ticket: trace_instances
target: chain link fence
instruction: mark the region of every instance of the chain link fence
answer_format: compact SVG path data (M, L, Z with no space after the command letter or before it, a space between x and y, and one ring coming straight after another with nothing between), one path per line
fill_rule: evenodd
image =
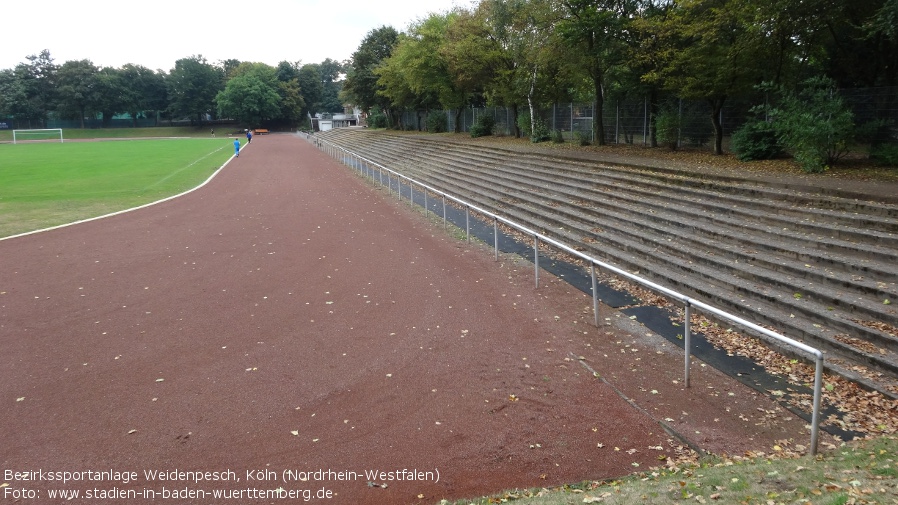
M651 110L648 98L637 97L605 100L602 113L604 138L606 143L647 145L651 142L649 129ZM898 143L898 87L884 87L841 90L840 94L852 111L858 125L875 120L883 121L887 126L890 138L884 140ZM557 132L567 141L587 140L594 144L593 123L595 119L595 105L591 103L563 103L537 109L538 116L551 131ZM675 99L666 101L660 106L675 111L679 120L678 145L693 147L709 146L714 141L714 133L711 118L711 105L705 101ZM468 132L480 116L491 115L495 123L494 134L509 136L517 134L515 109L503 107L465 108L458 120L461 132ZM758 103L748 99L729 99L719 113L719 120L726 140L751 117L750 109ZM406 110L401 115L402 127L411 130L426 130L427 110ZM446 119L445 131L455 131L456 111L444 111ZM517 109L517 116L530 116L526 106Z

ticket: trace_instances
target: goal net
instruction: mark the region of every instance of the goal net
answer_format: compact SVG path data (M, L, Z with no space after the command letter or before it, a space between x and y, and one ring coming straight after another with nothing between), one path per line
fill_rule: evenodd
M13 130L13 143L32 141L56 141L63 142L63 133L61 128L56 128L54 129L21 129Z

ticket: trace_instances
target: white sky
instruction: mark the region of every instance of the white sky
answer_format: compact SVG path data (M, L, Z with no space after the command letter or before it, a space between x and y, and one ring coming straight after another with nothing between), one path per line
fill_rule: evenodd
M274 66L281 61L319 63L327 58L342 61L349 58L369 31L385 24L403 32L410 23L433 13L446 12L454 6L471 7L471 0L154 0L139 2L124 0L46 0L39 2L4 0L0 16L3 20L1 34L4 42L0 47L0 69L8 69L27 61L26 57L48 49L56 65L71 60L89 59L97 66L119 67L127 63L139 64L152 69L172 70L176 60L198 54L211 63L227 59L265 63Z

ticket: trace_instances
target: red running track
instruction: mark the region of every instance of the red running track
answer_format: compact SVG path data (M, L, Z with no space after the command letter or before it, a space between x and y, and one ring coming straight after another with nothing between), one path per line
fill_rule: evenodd
M228 490L243 494L239 501L200 496L177 503L299 503L304 489L333 493L327 503L427 503L527 487L614 477L651 467L677 443L652 417L675 416L695 443L740 449L782 437L803 436L801 422L760 434L754 422L740 424L735 415L752 412L760 398L708 371L690 393L675 384L681 354L655 346L632 358L638 337L590 326L589 298L544 274L541 288L534 290L531 267L508 258L496 263L491 255L454 238L410 208L379 191L296 136L260 136L205 187L182 197L135 212L0 242L0 461L5 493L30 489L46 504L52 489L139 494L107 503L144 503L154 492ZM156 480L147 480L145 471L233 472L234 481ZM642 405L638 410L576 361L580 355ZM137 480L125 483L127 474L83 475L79 482L49 481L46 472L137 472ZM732 412L706 393L714 386L733 393L744 403ZM285 471L331 470L345 474L297 475L311 480L284 481ZM301 490L294 500L276 500L263 492ZM25 481L13 473L43 470L43 481ZM369 477L368 469L395 473L388 474ZM411 479L404 469L422 471Z

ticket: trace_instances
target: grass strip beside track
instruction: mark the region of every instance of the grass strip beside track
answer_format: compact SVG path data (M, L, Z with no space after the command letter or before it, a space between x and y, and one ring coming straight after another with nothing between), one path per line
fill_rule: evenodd
M488 505L500 503L513 503L523 505L565 505L585 503L600 503L604 505L654 504L663 505L677 502L699 504L792 504L813 505L898 503L898 441L892 435L851 442L815 457L783 458L776 455L752 455L736 458L707 457L693 464L665 466L660 460L658 468L615 480L587 482L547 489L512 490L495 496L455 501L441 500L438 505Z
M107 214L152 202L184 191L201 183L233 154L233 142L225 138L214 139L163 139L98 142L37 143L0 146L0 237L8 236Z

